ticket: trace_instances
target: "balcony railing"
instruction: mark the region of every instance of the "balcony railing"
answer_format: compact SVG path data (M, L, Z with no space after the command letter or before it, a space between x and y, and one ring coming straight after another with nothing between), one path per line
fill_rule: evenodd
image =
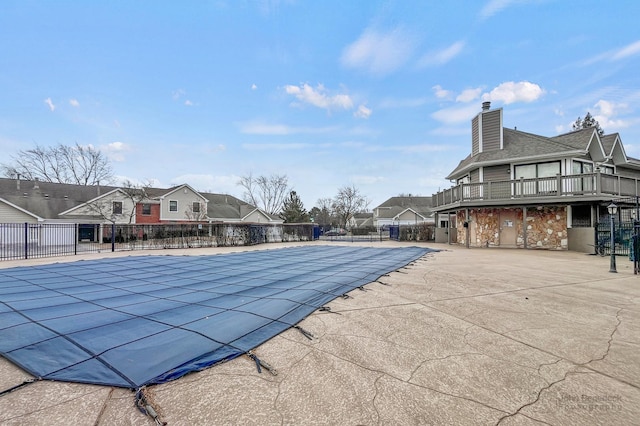
M596 173L538 178L523 178L512 180L460 184L433 195L433 207L438 207L469 202L511 200L523 200L539 198L578 196L598 196L602 195L619 197L638 196L639 183L638 179L609 174Z

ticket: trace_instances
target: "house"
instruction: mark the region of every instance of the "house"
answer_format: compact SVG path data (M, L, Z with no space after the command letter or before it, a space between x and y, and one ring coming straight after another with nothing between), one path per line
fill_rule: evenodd
M607 205L636 199L640 174L640 160L627 156L619 134L600 136L595 128L587 128L552 137L547 137L503 127L503 109L490 109L490 102L484 102L480 113L471 121L471 152L446 178L454 182L454 186L433 195L433 210L437 215L436 241L464 244L468 247L505 247L538 248L592 252L595 236L594 227L607 213ZM622 209L620 215L629 215L630 211Z
M374 226L378 229L386 229L392 225L417 225L425 223L430 224L434 224L434 215L431 208L432 204L432 197L408 196L392 197L373 209L373 220Z
M0 224L7 223L78 223L78 240L101 241L102 224L152 224L175 223L247 222L282 223L281 218L269 214L234 197L227 195L200 193L185 183L168 189L156 188L136 188L105 186L87 186L0 178Z
M362 229L365 228L374 228L373 213L369 212L363 212L359 213L355 213L350 216L347 222L347 226L349 229L358 228Z

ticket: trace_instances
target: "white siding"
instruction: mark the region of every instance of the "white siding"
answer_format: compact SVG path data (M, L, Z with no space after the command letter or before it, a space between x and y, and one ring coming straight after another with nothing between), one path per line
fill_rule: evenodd
M163 197L161 204L160 219L164 221L176 221L197 220L195 219L190 219L189 215L193 216L193 213L190 213L194 202L199 202L203 217L206 212L206 205L202 197L197 193L187 188L181 188ZM170 205L170 201L177 201L177 211L173 212L169 211Z
M34 217L21 211L5 203L0 201L0 223L37 223L37 219Z
M131 223L135 223L135 212L133 212L135 206L131 200L123 194L119 192L113 192L104 196L85 205L67 212L69 216L82 216L99 217L104 221L110 221L112 214L116 223L129 223L131 218ZM122 202L122 214L113 215L113 202L115 201Z

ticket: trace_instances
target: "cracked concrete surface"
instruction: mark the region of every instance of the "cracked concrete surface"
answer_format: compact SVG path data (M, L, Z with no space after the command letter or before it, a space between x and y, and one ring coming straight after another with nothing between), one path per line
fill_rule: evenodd
M429 244L444 251L428 255L405 268L351 293L348 299L339 298L327 305L332 311L317 311L299 325L314 335L312 341L293 328L255 349L256 355L276 368L279 374L258 373L254 361L245 356L165 384L148 388L149 397L162 420L171 425L400 425L446 424L531 425L637 424L640 413L640 276L634 276L630 261L619 258L619 274L609 274L609 259L577 253L494 249L466 249L455 246ZM79 384L36 381L0 396L0 425L154 425L153 421L134 408L134 393L130 390ZM4 359L0 359L0 392L32 378ZM0 267L59 261L76 261L78 257L20 262L3 262ZM248 250L244 248L174 251L169 254L192 254ZM393 241L366 245L398 245ZM282 247L273 245L250 248L263 249ZM142 253L167 255L166 251Z

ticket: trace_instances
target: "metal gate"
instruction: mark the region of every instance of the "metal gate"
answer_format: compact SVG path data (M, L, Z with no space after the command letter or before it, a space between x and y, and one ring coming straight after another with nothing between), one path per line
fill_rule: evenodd
M614 224L615 255L620 255L629 256L632 249L632 245L634 240L633 236L638 234L638 230L634 230L634 222L618 222ZM611 255L611 224L608 220L597 223L595 239L597 248L600 248L605 255ZM635 227L639 228L640 224L636 224Z

